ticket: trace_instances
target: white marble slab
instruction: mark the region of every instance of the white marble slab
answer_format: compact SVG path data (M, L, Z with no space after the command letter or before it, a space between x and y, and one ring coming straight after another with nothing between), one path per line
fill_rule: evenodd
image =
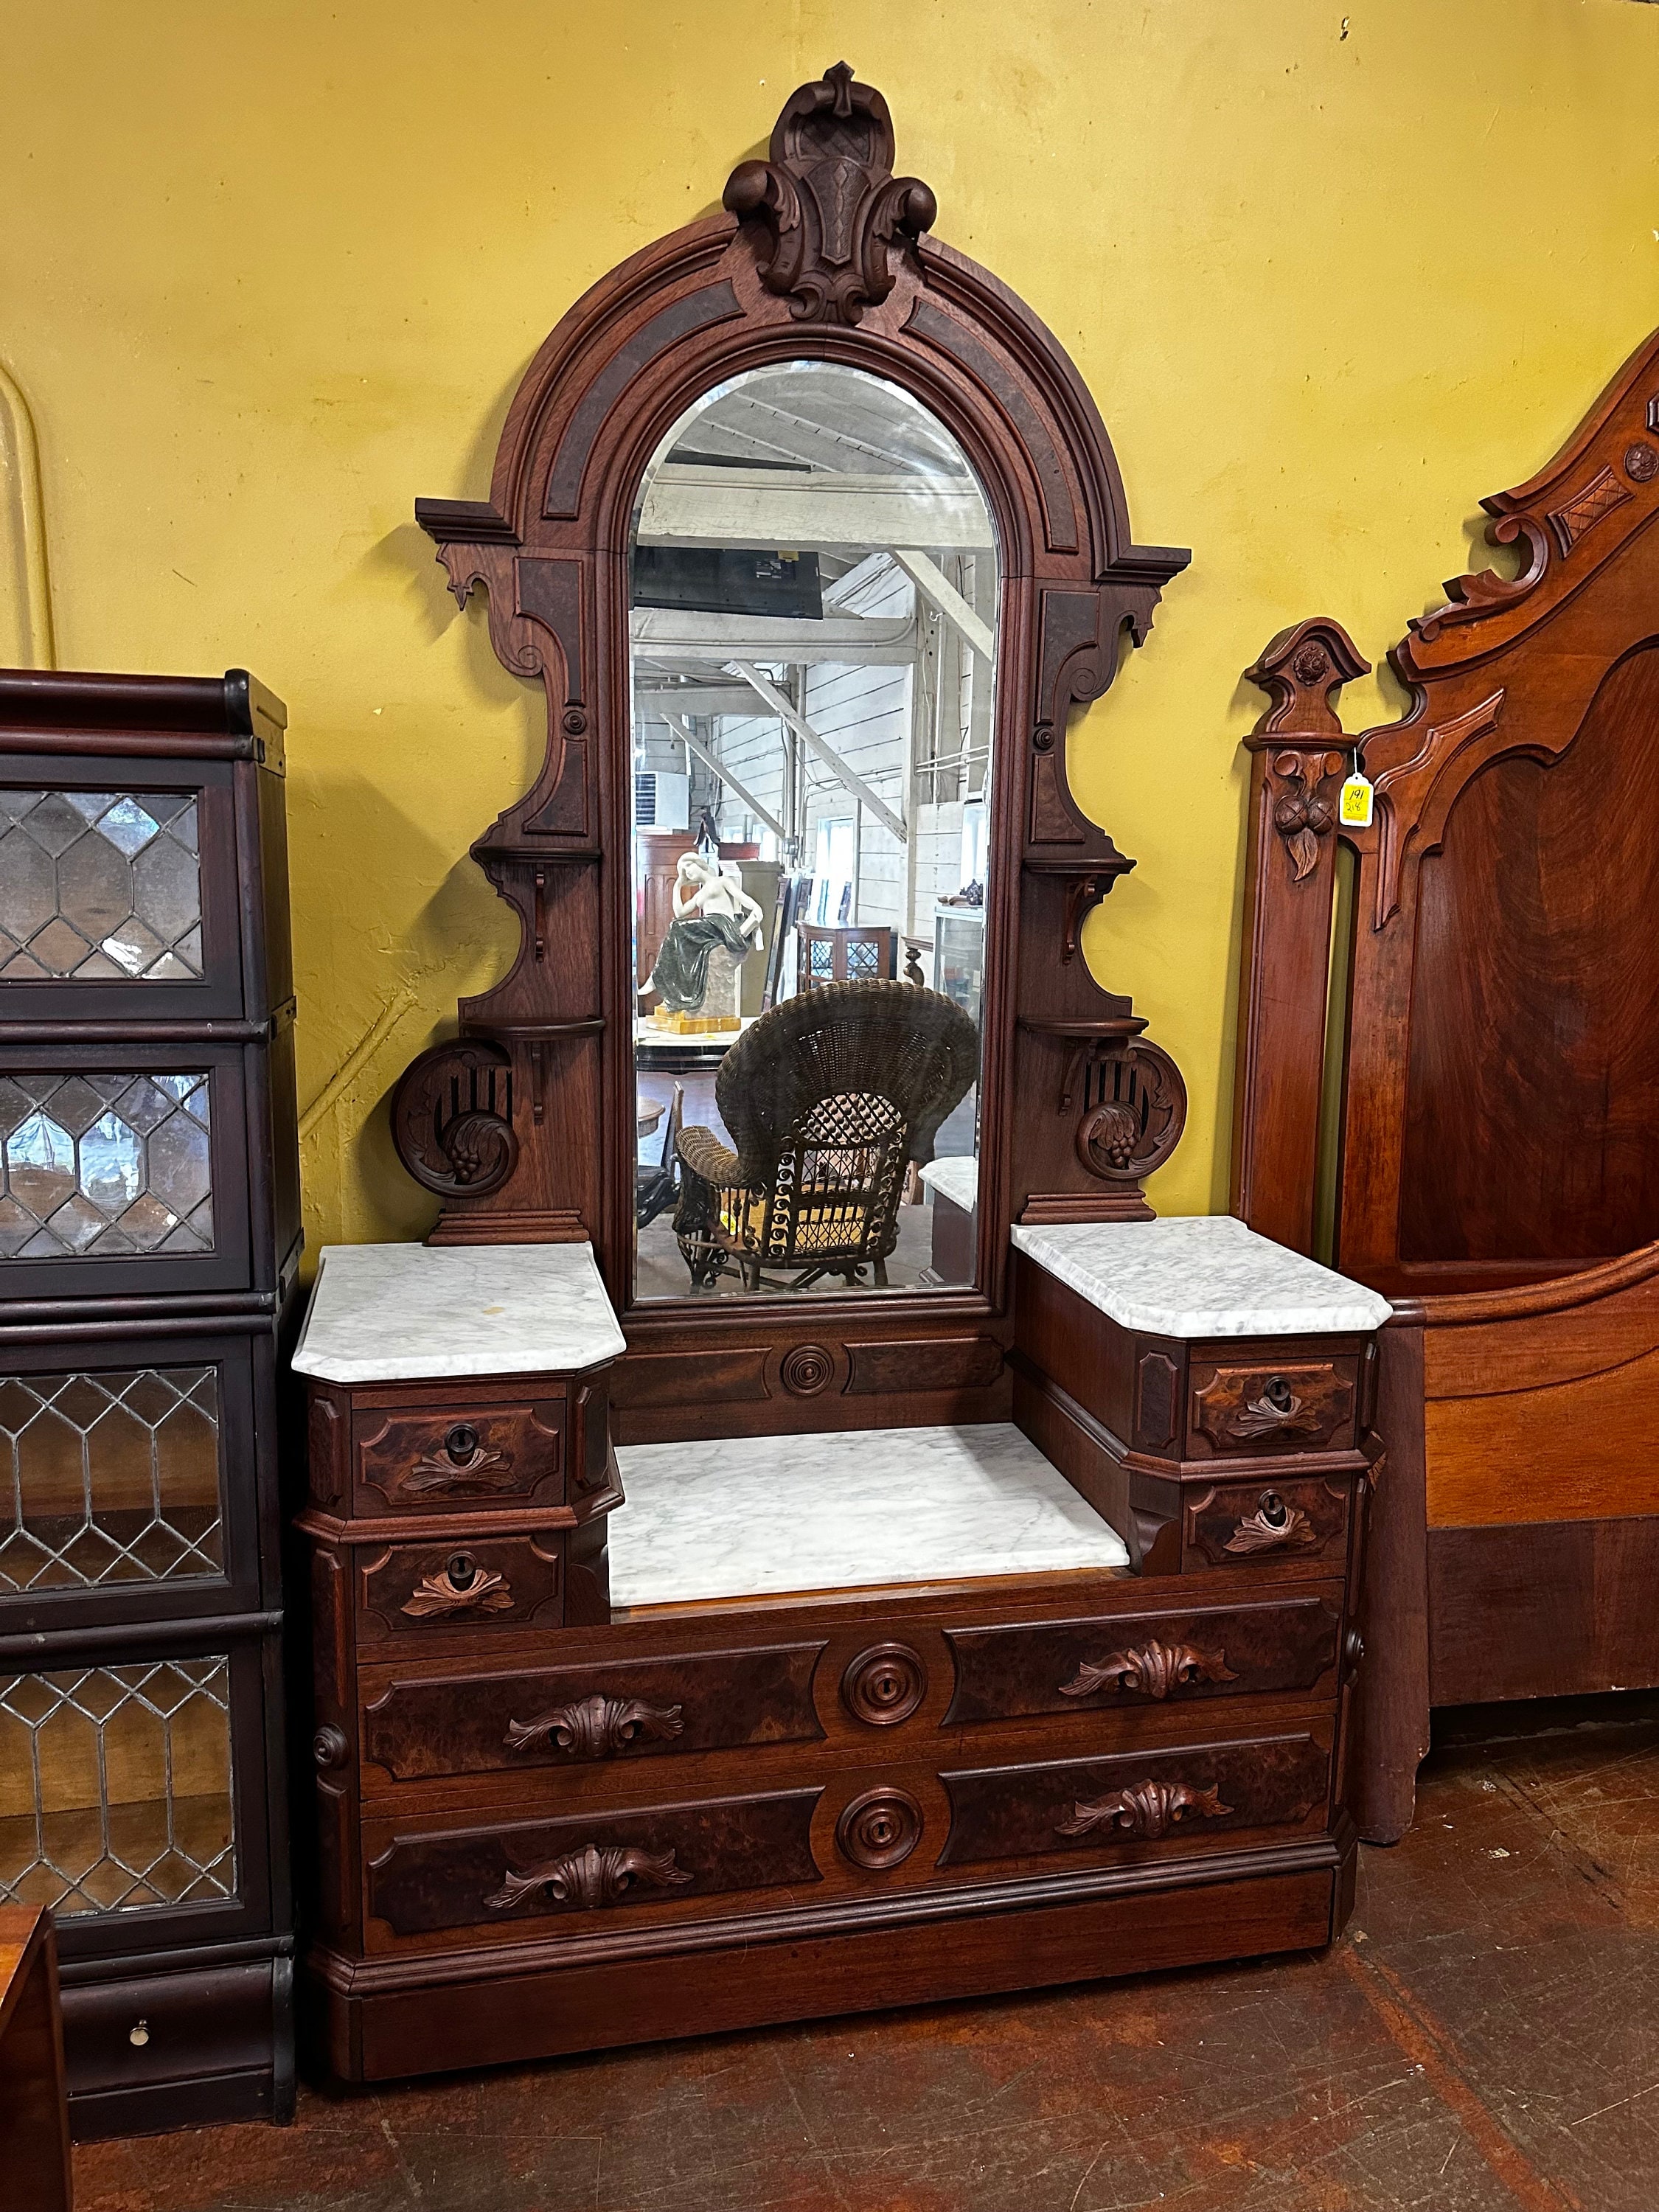
M1265 1334L1328 1334L1374 1330L1390 1316L1393 1306L1381 1295L1252 1231L1232 1216L1217 1216L1124 1223L1072 1224L1012 1229L1012 1241L1019 1250L1124 1328L1188 1340Z
M626 1345L588 1243L582 1243L457 1247L402 1243L325 1247L294 1365L301 1373L337 1383L583 1370L620 1356Z
M625 1607L1060 1570L1127 1568L1125 1545L1029 1441L1011 1425L986 1425L623 1446L617 1449L627 1503L608 1520L612 1602Z
M967 1212L974 1212L977 1206L979 1164L976 1156L957 1156L933 1160L921 1170L921 1180L927 1188L946 1197Z

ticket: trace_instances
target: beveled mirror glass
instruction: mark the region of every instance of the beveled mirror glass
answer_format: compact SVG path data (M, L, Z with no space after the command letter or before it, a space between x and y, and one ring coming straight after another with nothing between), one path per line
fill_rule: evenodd
M755 1297L968 1285L975 1280L980 1062L999 568L990 507L960 446L914 396L867 372L813 361L748 371L707 393L674 424L644 476L631 538L636 1298Z

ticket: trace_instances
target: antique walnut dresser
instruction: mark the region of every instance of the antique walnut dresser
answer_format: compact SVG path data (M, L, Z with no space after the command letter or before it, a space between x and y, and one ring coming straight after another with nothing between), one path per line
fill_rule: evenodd
M295 1362L307 1389L316 1840L303 1999L331 2068L356 2081L1325 1944L1347 1914L1357 1850L1346 1762L1366 1507L1382 1467L1372 1414L1375 1331L1387 1303L1232 1222L1157 1222L1140 1188L1180 1138L1185 1090L1129 1000L1097 984L1080 951L1085 920L1132 865L1070 796L1067 714L1105 690L1186 554L1135 544L1105 428L1055 338L1000 283L931 237L933 193L898 176L886 104L841 64L787 102L765 160L735 170L721 210L647 248L596 286L546 340L508 411L489 500L421 503L459 601L483 586L494 651L547 693L548 751L533 787L472 849L523 927L516 963L402 1079L392 1116L404 1164L442 1204L428 1244L328 1250ZM991 526L950 552L942 504L885 540L917 594L864 629L834 599L879 571L856 544L791 646L744 654L719 610L673 617L683 663L651 672L659 696L754 690L827 768L808 689L778 672L830 629L880 670L942 609L980 659L950 663L988 754L979 1078L952 1172L951 1260L896 1282L646 1294L636 1141L637 963L629 814L638 641L671 626L630 606L630 543L647 480L672 440L689 497L775 499L759 460L732 487L705 447L738 401L765 434L857 443L845 417L803 420L831 369L878 398L889 442L866 435L850 490L875 513L921 410L949 489L971 474ZM862 785L897 848L916 826ZM799 541L749 532L780 564ZM801 369L793 424L777 380Z

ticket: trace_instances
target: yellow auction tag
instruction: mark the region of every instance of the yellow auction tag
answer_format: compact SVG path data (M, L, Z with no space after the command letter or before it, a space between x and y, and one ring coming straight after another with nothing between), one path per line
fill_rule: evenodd
M1356 771L1342 786L1340 799L1340 819L1345 826L1364 827L1370 825L1373 817L1373 786L1361 773Z

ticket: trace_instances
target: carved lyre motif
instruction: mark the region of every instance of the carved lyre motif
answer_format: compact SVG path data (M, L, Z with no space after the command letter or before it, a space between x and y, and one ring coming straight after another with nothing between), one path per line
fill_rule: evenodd
M896 282L889 252L895 245L913 245L937 218L937 203L930 188L915 178L893 178L894 133L886 102L875 88L855 82L851 68L842 61L795 93L782 110L770 141L769 161L744 162L730 175L723 204L738 217L762 225L772 241L757 264L766 289L789 298L797 318L855 325L866 308L884 301Z
M556 1707L526 1722L510 1721L505 1741L508 1748L518 1753L542 1746L580 1759L598 1759L617 1754L644 1736L667 1741L683 1733L682 1705L656 1706L639 1699L624 1699L597 1693Z
M1056 1833L1068 1838L1086 1835L1103 1826L1134 1838L1157 1840L1191 1813L1206 1820L1228 1816L1234 1809L1220 1802L1218 1784L1206 1789L1183 1784L1148 1779L1092 1802L1077 1802L1071 1819L1057 1826Z
M484 1899L485 1908L493 1911L510 1910L539 1891L553 1902L589 1910L618 1903L637 1887L666 1887L690 1883L694 1875L676 1867L674 1850L655 1854L634 1847L590 1845L522 1871L507 1869L501 1887Z
M489 1040L466 1039L433 1045L410 1064L394 1091L390 1114L393 1141L404 1168L423 1188L441 1195L484 1195L507 1182L517 1164L520 1146L513 1123L511 1056L505 1048Z
M458 1554L436 1572L425 1577L400 1608L405 1614L419 1619L466 1610L496 1612L510 1609L514 1603L510 1585L499 1572L478 1569L466 1554Z
M1114 1653L1100 1662L1081 1662L1073 1679L1059 1686L1060 1695L1081 1698L1106 1686L1163 1701L1173 1688L1192 1687L1203 1681L1231 1681L1238 1678L1225 1664L1224 1653L1206 1653L1188 1644L1170 1644L1153 1639L1141 1645Z
M1088 1056L1085 1111L1079 1122L1074 1142L1078 1158L1087 1171L1105 1182L1137 1185L1171 1155L1183 1132L1187 1109L1186 1085L1175 1062L1163 1048L1141 1036L1114 1043Z
M1304 1511L1269 1492L1254 1514L1241 1520L1223 1547L1229 1554L1247 1555L1270 1549L1304 1549L1317 1542L1318 1535Z

